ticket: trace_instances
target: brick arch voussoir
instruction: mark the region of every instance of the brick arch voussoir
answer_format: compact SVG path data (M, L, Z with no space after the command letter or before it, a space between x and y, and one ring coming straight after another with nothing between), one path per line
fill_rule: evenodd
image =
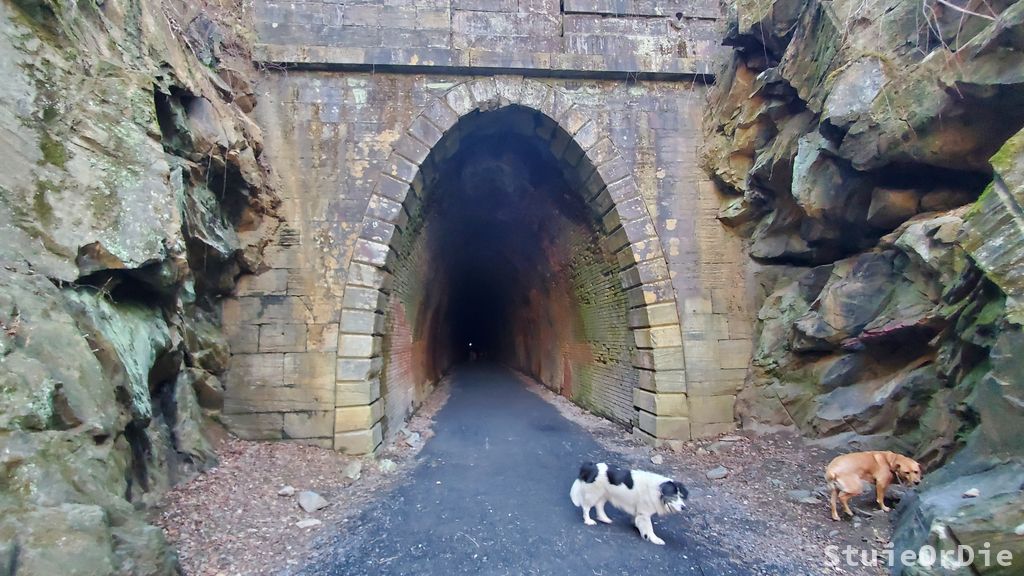
M627 293L630 308L629 323L638 349L633 359L633 366L644 371L683 370L682 331L679 321L674 290L668 266L655 225L640 190L631 174L623 173L621 157L613 149L610 154L606 151L588 155L588 160L597 162L595 180L608 182L592 201L599 211L607 210L601 223L619 264L621 285ZM657 316L652 316L652 306L658 306L657 311Z
M341 314L341 337L339 341L339 385L378 378L382 359L378 345L344 346L347 330L379 340L382 322L367 320L367 314L383 315L395 252L391 246L406 224L412 202L418 202L424 179L423 173L442 140L459 129L460 119L474 112L494 110L513 105L535 110L551 122L551 128L542 128L538 135L548 140L554 154L580 176L587 202L602 218L605 247L616 255L623 286L630 294L629 324L638 349L632 364L642 371L641 380L654 380L654 373L661 370L679 372L683 370L681 328L666 260L651 215L627 163L587 108L577 105L569 94L547 83L512 75L473 79L455 85L424 108L395 142L372 192L350 262ZM357 365L342 373L345 360ZM371 393L367 398L370 403L378 400Z

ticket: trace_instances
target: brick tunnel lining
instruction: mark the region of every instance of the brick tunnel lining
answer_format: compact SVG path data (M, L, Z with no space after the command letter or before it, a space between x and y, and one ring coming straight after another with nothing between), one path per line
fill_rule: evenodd
M466 118L455 149L445 159L426 163L434 169L422 188L422 203L409 216L409 222L393 245L396 255L386 314L381 381L384 404L384 434L392 437L410 412L423 400L437 380L456 364L475 358L507 364L535 378L587 408L625 425L637 423L632 396L638 377L630 359L635 347L627 321L628 301L620 282L615 258L602 249L600 217L587 204L573 170L551 152L550 141L540 137L551 121L525 108L511 107ZM434 149L452 148L443 139Z

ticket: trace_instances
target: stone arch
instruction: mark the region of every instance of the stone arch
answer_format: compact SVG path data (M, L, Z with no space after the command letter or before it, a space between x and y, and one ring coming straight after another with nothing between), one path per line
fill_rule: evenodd
M640 376L633 400L638 413L636 433L651 442L690 438L682 334L674 289L656 229L629 165L585 107L576 104L571 96L551 85L526 78L504 76L470 80L457 85L422 110L395 142L371 194L349 265L341 310L336 385L335 449L353 453L373 452L382 441L381 420L384 410L380 381L386 297L392 281L390 270L395 256L392 244L396 230L404 227L421 199L427 180L425 163L432 154L451 153L434 149L470 114L514 106L526 108L549 120L550 129L540 135L548 141L552 152L572 174L604 230L604 248L617 257L621 285L629 297L628 323L637 347L630 361Z

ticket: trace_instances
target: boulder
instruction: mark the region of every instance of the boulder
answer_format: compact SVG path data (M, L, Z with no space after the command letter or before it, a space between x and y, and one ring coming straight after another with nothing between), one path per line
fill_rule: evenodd
M54 507L66 502L86 502L98 505L117 523L132 515L132 506L123 498L129 491L129 444L123 439L103 439L99 442L89 436L69 430L36 432L15 431L0 439L0 466L4 470L5 492L10 495L24 495L19 498L6 501L3 506L20 505L29 506Z
M214 374L221 375L227 370L230 355L230 351L226 338L217 323L204 312L197 310L185 317L183 329L184 341L192 365L203 369Z
M173 443L174 448L190 472L196 472L208 469L217 463L216 455L202 432L203 415L194 390L192 380L186 372L182 372L173 386L172 404L169 410L172 421Z
M723 466L718 466L706 472L706 477L711 480L720 480L725 478L729 475L729 470Z
M935 390L936 375L934 366L925 366L835 389L816 398L817 410L809 424L822 435L853 430L859 435L890 434L896 432L896 426L903 420L913 420L923 410L927 400Z
M235 228L228 220L217 197L203 182L189 181L184 184L185 191L182 198L182 211L186 226L185 239L189 261L194 271L198 290L218 294L230 291L240 270L237 258L241 251L241 245Z
M958 545L972 547L975 551L990 550L993 558L1001 551L1008 551L1014 559L1014 566L1000 566L994 562L985 565L977 555L971 568L972 573L1005 575L1016 574L1016 561L1024 555L1024 540L1015 534L1015 529L1024 519L1024 513L1019 504L1021 479L1024 475L1024 466L1018 461L1008 462L993 458L973 437L965 450L944 467L928 476L916 496L911 496L900 510L895 529L894 547L897 552L909 549L917 550L925 544L935 547L940 554L946 550L954 550ZM948 573L937 564L932 567L916 567L913 574L923 576L940 576ZM974 494L976 489L977 497L964 498L964 494Z
M761 215L758 207L746 196L726 198L723 202L719 210L717 218L724 224L730 227L737 227L752 222Z
M949 210L972 203L977 199L977 195L968 190L944 188L937 188L922 195L920 202L920 208L922 212L936 212Z
M842 36L845 25L844 10L847 2L831 3L807 2L793 31L793 37L787 46L780 63L781 74L795 89L800 100L807 103L807 107L815 113L820 113L822 104L828 91L824 86L829 79L835 79L830 74L839 64L837 56L842 45L835 40Z
M7 168L0 177L0 220L11 224L0 229L0 261L68 282L103 269L132 270L167 259L181 240L181 222L169 176L170 168L159 141L150 136L150 128L156 125L151 78L112 64L104 69L104 82L91 81L78 59L52 54L44 42L39 53L29 56L6 48L2 59L13 68L6 69L3 97L8 102L69 102L51 121L37 121L32 125L0 121L3 141L20 142L5 159ZM55 93L44 96L36 94L36 88L25 85L26 81L43 86L73 86L74 95ZM44 114L39 108L18 111L22 118ZM37 63L46 62L45 71ZM107 56L107 63L118 60Z
M256 104L256 99L250 81L245 73L230 66L221 66L216 70L219 76L231 91L231 99L243 112L248 113L252 111Z
M176 555L168 543L161 528L133 519L125 523L111 528L114 556L121 573L142 576L175 576L182 573Z
M75 318L84 334L89 334L88 339L102 367L104 376L125 398L133 418L146 423L153 415L150 390L151 378L165 380L176 377L177 366L172 362L171 373L156 373L153 369L163 357L172 352L171 333L161 311L135 303L113 303L99 292L64 290L67 309Z
M937 275L939 283L944 286L952 284L965 267L965 263L959 260L959 248L957 244L964 222L965 208L959 208L944 213L932 214L923 214L908 221L892 233L881 240L882 246L892 246L901 250L914 261Z
M760 323L760 337L753 356L754 364L760 366L776 366L782 362L791 348L790 343L793 337L793 326L797 320L807 314L810 308L810 303L816 299L830 277L832 266L819 266L798 274L795 280L787 278L780 281L772 293L767 296L760 309L757 318Z
M919 208L919 195L917 191L912 190L885 188L875 188L871 194L871 200L867 214L867 222L874 227L885 229L892 229L916 214Z
M804 0L781 0L773 2L759 2L755 0L739 0L735 3L737 15L737 24L732 34L728 35L725 41L726 45L745 46L752 42L763 43L773 55L780 55L791 37L795 24L801 13L804 6Z
M16 567L17 574L36 575L60 574L70 576L92 576L100 574L113 574L118 566L113 551L113 541L107 515L100 506L65 503L51 507L33 507L27 510L5 513L0 525L0 540L15 543L12 566Z
M838 158L836 146L819 133L815 132L806 135L799 140L793 166L793 175L791 193L796 202L809 217L823 219L833 222L863 222L872 188L870 178L848 166L844 160Z
M883 60L874 56L865 56L854 61L840 71L825 99L822 112L822 118L837 127L846 128L870 110L872 103L888 80Z
M850 386L861 380L864 376L870 361L866 354L851 353L837 356L828 361L828 365L820 377L820 386L823 391L828 392L838 388Z
M893 251L878 253L868 253L836 263L832 270L832 276L818 297L810 306L810 311L794 323L793 349L800 351L825 350L837 348L840 342L856 335L877 316L891 297L897 276L893 266L896 255Z
M329 502L316 492L305 490L298 493L298 504L302 509L308 513L311 513L324 508L329 505Z
M840 147L840 154L851 161L857 169L873 169L889 164L925 164L946 168L983 171L988 169L988 158L1024 123L1024 76L1018 72L1024 69L1024 55L1018 50L1007 50L1000 47L1013 42L1020 25L1024 24L1024 10L1018 1L1001 13L997 22L989 21L986 27L958 49L954 59L947 58L945 49L939 46L929 57L893 61L901 69L893 75L885 90L885 97L875 99L869 112L851 126ZM890 21L899 22L891 30L914 34L912 20L888 14ZM912 3L898 0L879 3L879 9L891 3L906 12ZM899 46L898 42L876 41L875 46ZM1009 69L1017 73L1004 74Z
M192 46L197 58L204 64L211 67L215 66L223 55L225 39L224 31L219 23L208 15L201 12L189 20L184 32L188 37L190 46Z
M791 197L791 186L793 175L793 164L800 140L808 133L815 129L816 119L808 110L791 116L784 115L774 121L777 123L777 136L763 148L757 151L750 173L751 181L771 192L777 197Z
M196 368L186 368L182 371L182 375L191 386L195 394L200 407L207 410L218 411L223 408L224 396L224 387L220 380L212 374L204 370Z
M815 252L806 238L802 237L799 226L800 211L792 202L788 210L777 207L758 223L751 234L750 255L756 258L768 260L778 260L792 262L810 262L815 260Z
M46 278L32 274L20 274L0 267L0 353L3 357L4 368L0 373L0 431L25 430L68 429L80 426L90 434L102 436L114 433L119 416L114 387L107 382L100 364L72 317L64 308L61 292Z
M184 104L187 128L191 136L192 144L192 154L194 159L214 153L219 153L230 148L231 138L217 110L211 101L203 97L190 97Z
M1009 140L991 160L997 177L965 217L963 246L989 278L1007 295L1007 313L1010 320L1018 324L1024 324L1024 232L1020 222L1021 208L1024 204L1024 129Z
M980 420L978 431L984 441L985 447L992 452L1024 459L1024 450L1017 432L1020 424L1024 419L1024 353L1024 333L1019 326L1004 328L1000 333L989 356L992 368L975 388L971 406L979 412Z

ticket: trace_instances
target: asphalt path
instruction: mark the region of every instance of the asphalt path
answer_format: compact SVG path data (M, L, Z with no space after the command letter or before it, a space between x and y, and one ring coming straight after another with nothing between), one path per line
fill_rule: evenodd
M584 526L580 510L571 504L568 491L582 461L621 462L601 447L588 431L564 417L551 405L524 387L514 374L497 366L469 365L454 374L450 399L435 417L434 435L425 445L407 478L322 544L315 562L299 572L312 575L382 575L451 576L465 574L538 574L621 575L672 574L706 576L759 574L765 570L752 570L701 538L697 532L706 520L688 513L654 518L655 532L667 542L661 547L642 540L628 515L607 506L612 525Z

